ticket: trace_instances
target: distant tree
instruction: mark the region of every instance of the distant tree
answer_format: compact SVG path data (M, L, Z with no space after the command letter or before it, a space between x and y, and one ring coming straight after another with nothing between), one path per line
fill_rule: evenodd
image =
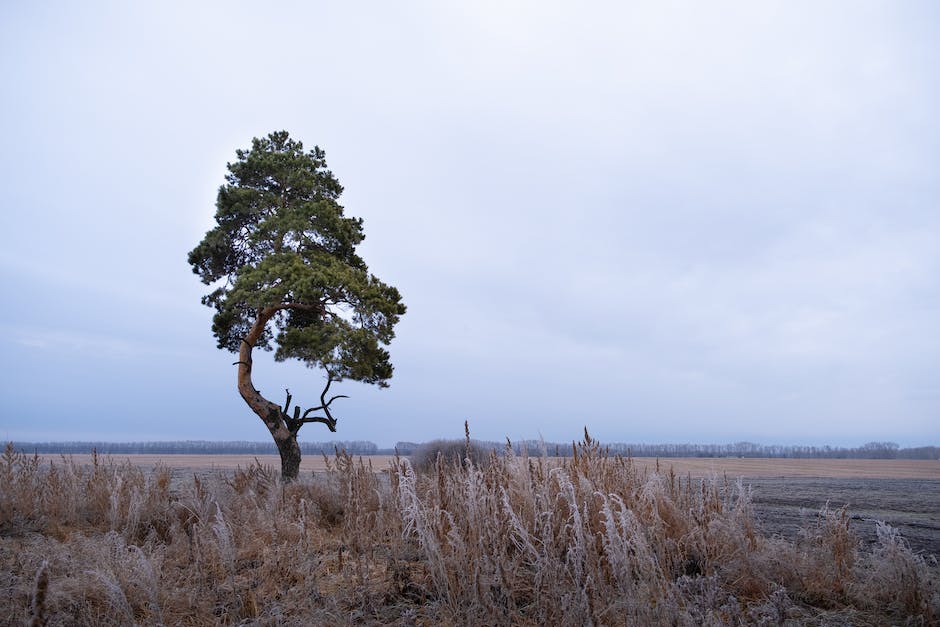
M467 459L479 466L486 462L489 454L485 447L478 442L454 439L450 440L437 439L420 445L411 455L411 461L415 469L424 472L428 472L434 469L439 458L446 464L463 464Z
M892 459L897 457L897 453L899 449L899 445L892 442L868 442L860 447L860 456L865 458L884 459Z
M244 401L261 418L273 438L281 457L283 478L290 481L298 476L301 452L296 435L303 424L320 421L333 433L337 428L330 404L346 395L328 396L332 384L348 379L385 387L394 370L385 347L394 337L394 326L405 312L398 290L369 273L366 263L356 253L356 247L364 238L361 219L347 217L338 201L343 189L327 166L324 153L318 146L307 152L283 130L252 141L251 150L236 150L237 161L227 164L228 174L217 195L216 225L188 255L189 262L204 284L216 287L201 300L216 310L212 326L219 347L238 354L237 388ZM290 413L291 392L287 389L284 407L265 398L252 384L252 349L275 350L275 360L296 359L326 372L326 382L317 405L302 411L299 405Z

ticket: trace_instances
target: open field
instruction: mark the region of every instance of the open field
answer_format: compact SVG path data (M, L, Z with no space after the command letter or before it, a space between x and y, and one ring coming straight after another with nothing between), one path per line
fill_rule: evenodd
M897 479L940 479L940 460L884 460L828 459L710 458L663 458L658 460L661 470L666 471L671 467L677 475L685 476L689 473L694 478L726 475L730 478L783 477L864 478ZM256 461L263 465L279 468L281 464L277 455L256 456L245 455L118 455L107 458L117 462L127 461L144 469L152 469L159 464L181 471L232 470L238 467L244 468ZM301 462L301 472L323 472L326 468L326 460L321 456L306 455ZM360 458L377 472L388 469L395 457L378 455ZM650 458L633 458L638 469L652 471L656 468L657 460ZM71 455L77 464L91 464L92 455ZM44 461L61 461L62 455L42 455L38 457ZM560 463L561 458L548 458L554 463Z
M659 461L611 459L591 440L578 444L579 456L567 459L498 458L480 465L442 464L417 473L406 459L337 457L306 460L300 481L285 486L277 479L277 459L239 456L120 456L113 458L37 458L8 451L0 460L0 598L11 624L267 624L715 625L774 624L827 625L932 625L940 618L940 571L935 560L920 552L936 539L940 479L930 463L841 460L792 460L686 459ZM921 547L905 536L916 528L925 532ZM869 517L896 521L889 526L868 521Z
M726 477L732 480L742 477L753 490L752 499L757 519L766 533L794 538L804 524L826 505L833 508L847 507L852 520L853 529L864 543L871 544L876 540L876 521L886 522L899 530L914 550L940 556L940 460L783 459L757 458L633 458L636 469L648 473L673 471L676 475L695 478ZM278 456L222 455L119 455L105 458L117 463L126 461L149 472L161 464L170 469L174 484L184 480L191 474L203 475L213 471L229 472L257 463L277 469L280 462ZM302 460L301 472L325 473L329 459L319 456L308 455ZM395 456L364 456L355 458L378 472L389 470ZM92 464L92 455L73 455L71 459L80 464ZM62 460L59 455L39 455L45 462ZM563 458L548 458L551 464L561 464Z
M860 478L925 479L940 480L940 460L898 460L820 459L721 458L671 458L660 460L660 467L665 468L672 467L677 474L684 475L690 472L693 477L708 477L712 475L726 475L730 478L787 477ZM633 461L641 468L654 469L657 461L646 458L637 458Z
M865 544L872 544L876 538L876 522L883 521L898 529L915 550L940 556L940 460L783 459L764 458L633 458L637 470L648 473L673 471L676 475L698 479L714 477L741 478L753 489L752 499L757 519L766 533L794 538L806 521L828 504L831 508L848 507L854 531ZM224 455L119 455L101 458L117 463L128 462L149 472L161 465L169 469L175 485L193 474L203 476L214 471L229 472L257 463L277 469L280 463L278 456ZM307 454L301 462L301 473L326 473L329 458ZM354 457L377 472L390 470L395 457L378 455ZM92 464L92 455L71 455L76 464ZM38 455L45 462L62 460L60 455ZM550 464L561 464L563 458L549 458Z
M757 519L766 533L777 534L793 539L806 522L828 504L832 508L848 507L854 531L865 544L872 544L876 538L876 522L883 521L898 529L914 550L940 556L940 460L785 459L769 458L684 458L633 458L636 469L648 473L673 471L676 475L698 479L714 477L741 478L753 489L752 499ZM229 472L257 463L277 469L280 463L278 456L224 455L119 455L101 458L118 463L126 461L149 472L161 465L169 468L174 485L194 474L203 476L214 471ZM306 455L301 464L301 473L326 473L329 459L322 456ZM390 470L395 457L378 455L354 457L377 472ZM92 464L92 455L71 455L77 464ZM38 455L45 462L62 460L60 455ZM561 464L563 458L549 458L550 464Z

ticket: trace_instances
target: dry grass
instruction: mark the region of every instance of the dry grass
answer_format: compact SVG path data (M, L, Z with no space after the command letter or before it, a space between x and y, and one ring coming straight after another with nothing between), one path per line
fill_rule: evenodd
M733 477L784 477L940 479L940 460L879 460L842 459L715 458L633 458L638 468L653 471L658 463L663 468L672 468L676 474L697 478L727 475ZM247 455L134 454L113 456L114 460L132 464L148 471L160 466L180 471L201 472L208 470L226 471L255 464L266 466L279 467L280 461L276 455L257 456ZM307 455L301 462L301 472L322 472L326 470L324 457ZM396 458L390 455L363 456L377 472L383 472L391 468ZM69 457L78 465L90 465L93 455L75 455ZM56 462L62 459L60 455L40 454L38 458L44 462ZM561 464L564 458L550 458L550 463ZM461 439L459 449L465 446Z
M284 486L270 467L257 464L172 485L167 467L146 472L133 464L94 459L86 466L64 457L51 462L7 451L0 461L0 598L10 624L86 625L327 624L715 625L768 624L936 624L940 611L936 566L911 551L894 530L883 524L873 550L862 551L853 535L847 511L823 509L793 542L762 535L753 518L749 491L743 483L678 475L662 466L640 467L630 459L608 458L587 436L574 457L560 462L502 454L483 464L440 461L426 472L416 472L408 460L395 458L384 473L342 454L323 460L321 474Z

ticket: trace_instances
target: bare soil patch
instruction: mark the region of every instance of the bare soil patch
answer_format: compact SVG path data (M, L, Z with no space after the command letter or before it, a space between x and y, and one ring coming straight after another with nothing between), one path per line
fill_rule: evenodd
M773 478L759 477L744 480L752 489L752 500L757 517L766 533L794 539L809 520L816 518L824 507L835 509L845 507L851 519L851 528L864 545L872 545L876 539L876 525L879 520L899 530L913 550L940 557L940 480L933 479L887 478L811 478L793 477Z
M669 458L659 460L660 467L666 469L671 466L678 475L690 474L694 477L720 476L753 478L760 477L799 477L854 478L940 479L940 460L869 460L847 459L787 459L765 458ZM647 458L633 459L639 468L655 469L656 460Z

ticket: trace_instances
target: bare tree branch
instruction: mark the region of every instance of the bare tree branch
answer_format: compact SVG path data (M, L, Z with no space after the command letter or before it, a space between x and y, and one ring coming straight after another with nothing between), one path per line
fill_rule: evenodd
M334 379L332 374L327 368L327 381L326 385L320 395L322 407L325 409L328 407L328 403L326 402L325 397Z
M316 416L308 418L301 419L301 424L316 422L324 423L331 432L336 432L336 420L331 417Z
M319 406L310 408L305 411L303 417L306 418L309 413L316 411L325 410L329 407L332 402L338 398L350 398L346 395L336 395L332 397L331 396L330 400Z
M332 402L339 398L348 398L348 395L335 395L327 400L326 395L333 382L338 380L333 377L332 373L328 373L327 382L321 394L321 405L309 408L302 413L299 405L295 406L292 418L288 413L292 396L286 388L287 398L284 408L281 412L285 423L292 433L296 434L303 424L318 422L325 424L332 432L336 432L337 420L333 416L329 409ZM311 416L312 412L322 411L325 416Z
M284 406L283 412L285 415L288 413L289 407L292 397L291 392L290 394L289 389L285 389L286 395L286 400Z

